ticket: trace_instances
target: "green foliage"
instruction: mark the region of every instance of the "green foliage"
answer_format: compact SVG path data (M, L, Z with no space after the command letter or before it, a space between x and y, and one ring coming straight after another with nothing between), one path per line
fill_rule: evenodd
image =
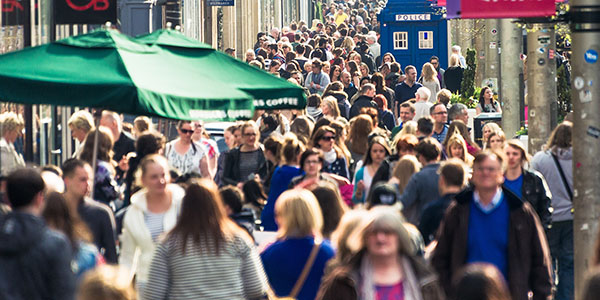
M475 83L474 85L476 66L477 68L476 59L476 50L472 49L467 49L465 58L467 66L463 73L463 77L461 85L462 96L461 102L471 108L475 106L476 102L473 106L473 99L471 99L475 92ZM477 98L475 96L475 101Z
M526 127L521 127L520 130L515 133L516 136L527 135L528 135L528 128Z
M571 96L571 88L567 82L567 72L566 74L565 64L562 64L557 70L557 84L558 106L558 120L562 120L572 109Z

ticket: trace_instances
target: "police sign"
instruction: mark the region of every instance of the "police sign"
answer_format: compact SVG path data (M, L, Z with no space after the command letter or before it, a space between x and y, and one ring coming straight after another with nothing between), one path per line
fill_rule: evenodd
M427 21L431 20L431 15L429 14L397 14L395 19L397 20L395 21Z

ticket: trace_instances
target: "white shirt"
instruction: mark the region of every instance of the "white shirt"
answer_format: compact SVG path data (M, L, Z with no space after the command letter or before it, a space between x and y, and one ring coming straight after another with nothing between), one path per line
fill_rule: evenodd
M482 209L483 212L488 213L495 209L500 203L503 197L503 193L501 188L497 188L496 194L494 196L489 204L485 205L481 203L481 199L476 189L473 193L473 199L475 203L478 207Z
M433 104L429 102L419 101L414 104L415 110L415 115L413 119L414 121L418 121L421 118L426 116L430 116L430 109L433 105Z

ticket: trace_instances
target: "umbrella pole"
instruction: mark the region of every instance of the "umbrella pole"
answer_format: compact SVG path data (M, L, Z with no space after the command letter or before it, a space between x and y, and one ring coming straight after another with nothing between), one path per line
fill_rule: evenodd
M100 122L102 115L102 109L96 109L94 112L95 131L94 138L93 150L92 163L92 168L93 172L91 178L92 182L91 191L91 198L93 199L94 195L95 183L95 176L97 164L98 147L99 137L99 130Z

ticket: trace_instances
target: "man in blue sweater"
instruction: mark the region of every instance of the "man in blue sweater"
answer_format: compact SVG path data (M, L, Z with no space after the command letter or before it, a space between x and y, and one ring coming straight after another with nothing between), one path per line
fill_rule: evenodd
M472 181L473 187L465 190L457 195L454 202L448 208L439 232L438 243L432 257L432 264L437 271L448 296L452 298L451 280L467 263L485 263L493 265L504 275L513 300L526 300L531 290L534 300L550 299L552 288L549 249L540 221L530 204L521 200L509 190L502 187L506 160L503 153L486 150L476 155L474 160Z

